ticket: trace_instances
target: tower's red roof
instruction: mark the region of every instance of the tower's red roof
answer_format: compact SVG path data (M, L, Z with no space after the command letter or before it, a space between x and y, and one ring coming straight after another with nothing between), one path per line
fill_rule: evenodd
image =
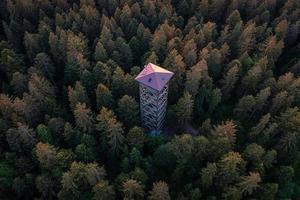
M163 88L168 82L174 74L173 72L169 71L151 63L149 63L139 74L135 79L136 80L141 83L150 87L156 90L161 91Z

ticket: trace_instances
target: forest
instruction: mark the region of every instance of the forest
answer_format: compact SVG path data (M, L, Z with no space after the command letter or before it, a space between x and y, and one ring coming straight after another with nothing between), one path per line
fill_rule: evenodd
M111 200L115 199L132 200L237 200L296 200L300 198L300 0L0 0L0 199L40 200L44 199L77 200ZM152 135L144 128L140 118L139 85L134 79L149 61L175 73L169 84L168 104L164 131L159 135Z

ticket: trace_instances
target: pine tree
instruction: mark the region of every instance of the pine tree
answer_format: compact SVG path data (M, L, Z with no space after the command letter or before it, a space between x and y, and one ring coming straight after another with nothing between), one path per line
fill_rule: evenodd
M270 112L273 114L275 114L279 112L287 109L291 105L294 100L294 96L289 95L287 91L281 91L273 97Z
M254 23L250 23L246 25L246 26L242 32L239 38L238 43L238 54L241 55L246 52L251 52L255 46L256 41L255 40L255 34L256 28L255 30L255 25Z
M39 44L38 38L38 34L33 34L26 32L24 36L24 44L26 48L27 55L31 62L32 61L33 61L37 54L41 52L41 48Z
M118 107L117 112L118 110L118 115L123 123L126 124L127 127L132 127L138 123L139 119L138 112L139 114L139 106L135 99L127 95L125 95L119 100L118 105Z
M178 121L181 125L184 125L192 120L193 109L193 105L194 103L191 95L187 92L185 92L183 96L180 98L176 104L175 109L176 114Z
M70 85L68 88L68 95L70 103L71 110L74 111L76 106L76 104L81 103L85 103L87 105L89 104L89 100L85 89L81 84L79 81L77 81L74 88L73 89Z
M108 57L106 50L103 45L99 40L98 42L95 49L94 57L95 61L99 61L103 62L107 61Z
M113 104L114 104L114 100L110 90L104 85L100 83L101 84L98 84L96 91L96 97L97 109L99 109L99 110L103 107L112 108Z
M94 119L93 114L90 109L90 108L87 107L85 103L77 103L74 110L74 115L76 124L78 128L84 132L91 133L94 129Z
M97 130L103 133L104 133L104 137L106 138L109 145L111 149L111 152L115 153L119 153L123 148L124 142L124 138L123 133L124 135L123 127L121 123L117 121L116 117L112 111L104 107L103 106L99 113L97 116L97 120L98 122L96 126Z
M183 82L185 70L185 65L183 61L183 57L179 54L178 54L177 50L174 49L169 53L164 62L163 65L165 68L175 73L171 81L170 82L170 98L171 96L170 101L176 101L180 96L180 92L177 91L182 91L183 86Z
M3 70L3 71L9 79L12 77L13 73L18 72L22 72L24 67L23 68L24 63L23 59L21 55L15 53L12 49L5 48L2 50L1 48L0 59L0 63L2 66L0 69Z
M27 92L27 84L28 80L27 76L19 72L15 72L14 74L13 72L12 78L10 84L12 85L13 89L15 95L20 97L26 90Z
M94 194L93 199L96 200L111 200L115 199L115 191L113 187L114 186L109 185L108 181L99 181L93 188L93 192Z
M99 181L103 180L103 179L106 174L106 173L103 167L98 165L99 164L91 163L86 164L79 162L73 162L71 165L70 169L63 174L61 184L62 184L62 188L58 194L58 198L63 199L68 199L71 195L73 199L80 199L85 198L86 195L92 191L92 189ZM86 184L81 184L84 183Z
M132 128L131 128L128 133L126 137L128 143L130 147L135 147L140 150L142 150L144 146L144 144L146 140L146 138L144 134L144 130L141 128L136 126Z
M222 63L221 65L222 59L221 61L222 56L219 50L215 49L213 49L209 54L207 59L208 69L209 74L214 80L218 79L222 70Z
M242 193L246 195L249 194L251 195L254 191L255 189L259 187L259 183L261 182L261 178L259 173L255 172L251 172L250 171L249 176L243 176L241 182L239 184L239 188L241 189Z
M82 31L92 42L95 38L99 33L99 20L100 16L98 11L95 7L95 5L83 5L82 7L81 5L80 13L83 18Z
M206 167L201 170L201 184L206 188L208 188L213 185L214 181L215 176L216 178L217 172L217 165L214 163L208 163Z
M226 137L230 141L232 145L234 145L236 140L236 133L237 131L236 126L233 121L229 120L223 122L219 125L214 127L214 129L212 133L213 134L220 137Z
M219 170L218 171L217 181L222 187L227 186L232 183L238 181L239 177L239 171L242 170L243 170L244 162L244 161L241 155L237 152L229 152L228 154L224 155L222 159L219 161L218 166Z
M260 118L259 122L256 126L252 127L250 132L249 134L251 138L255 138L257 136L265 129L267 125L270 121L270 119L271 115L269 113L261 117L261 120Z
M131 179L129 179L123 183L123 189L122 189L124 196L124 200L128 200L135 199L137 200L145 198L144 197L144 193L143 188L141 184L135 180Z
M117 67L112 77L112 83L111 88L112 92L115 97L120 97L125 93L124 89L125 81L125 74L123 70L119 67Z
M35 183L38 190L41 194L42 198L45 198L54 199L56 195L55 190L55 186L56 182L47 174L43 174L36 177L38 178L35 179Z
M55 67L54 67L52 62L50 58L47 54L43 53L38 53L35 58L33 67L36 69L36 73L41 75L47 78L51 81L55 80L54 79L55 71Z
M187 66L190 67L194 65L195 64L196 64L197 59L197 55L196 51L197 47L195 41L194 43L194 39L190 39L192 40L187 41L184 47L183 48L182 54L184 58L184 60Z
M243 97L239 100L239 101L234 110L234 111L238 117L242 119L246 119L249 118L250 114L249 114L252 110L255 104L255 99L252 95L248 95Z
M10 150L20 153L30 153L36 143L36 135L34 131L25 124L18 123L16 128L11 128L7 130L6 135L6 139L8 143Z
M232 91L233 90L238 79L238 75L239 69L237 65L235 65L229 69L224 77L225 78L221 81L222 83L222 87L221 89L222 93L222 97L225 99L229 99Z
M153 186L152 190L149 192L150 194L148 198L150 200L170 200L169 190L168 186L165 182L161 181L154 183Z
M250 163L254 165L259 165L262 161L263 156L265 153L265 151L263 147L254 143L250 143L252 144L247 145L243 153L243 157Z
M48 170L50 170L57 165L58 160L57 157L57 149L50 145L46 143L47 144L39 142L36 146L36 151L35 151L37 156L40 163L41 168Z
M284 44L283 40L278 40L277 41L276 36L269 36L271 37L267 38L265 45L263 46L262 55L265 55L267 58L269 62L269 65L273 67L275 63L281 54L282 52L283 47L284 49Z
M203 78L204 80L208 78L207 64L205 60L201 60L189 70L187 71L186 78L185 89L194 97L196 96L199 90L200 82Z
M153 36L153 39L151 45L152 47L151 51L152 49L156 54L158 57L160 62L163 58L164 58L166 54L167 44L167 38L164 32L162 31L156 31Z

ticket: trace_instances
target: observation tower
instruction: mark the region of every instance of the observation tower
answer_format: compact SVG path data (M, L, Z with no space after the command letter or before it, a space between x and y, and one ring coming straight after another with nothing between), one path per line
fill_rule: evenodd
M140 111L142 122L144 127L150 131L159 132L162 130L164 124L166 113L168 93L168 85L169 81L174 74L174 73L149 62L144 68L138 75L135 80L139 82L140 100Z

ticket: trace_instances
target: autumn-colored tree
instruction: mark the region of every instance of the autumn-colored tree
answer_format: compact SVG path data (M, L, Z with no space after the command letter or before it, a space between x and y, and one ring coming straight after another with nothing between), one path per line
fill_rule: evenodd
M278 41L276 38L276 36L269 36L271 37L267 38L265 45L264 44L262 54L266 56L269 62L269 65L271 66L275 65L274 64L277 60L281 54L282 50L284 47L284 42L281 40Z
M90 109L90 108L87 107L85 103L77 103L74 111L74 115L76 124L78 127L78 128L84 132L91 133L94 129L94 119L93 114Z
M99 33L99 20L100 16L99 15L99 11L96 9L94 4L90 5L82 5L80 11L79 11L83 19L82 29L83 31L90 40L94 40L95 38Z
M152 190L148 193L150 193L148 199L151 200L170 200L169 190L168 186L165 182L161 181L154 183L153 186Z
M230 141L232 145L234 145L236 140L236 133L237 131L236 126L233 121L229 120L228 120L224 122L223 122L219 125L215 127L212 133L213 134L220 137L226 137Z
M33 102L29 102L36 105L34 106L38 106L41 110L46 110L50 112L51 110L55 105L55 94L54 87L45 78L40 76L36 74L33 74L30 78L28 84L28 88L30 97L31 97Z
M129 200L136 199L136 200L143 199L144 195L143 187L140 183L135 180L131 179L129 179L123 183L123 187L122 192L123 190L124 198L125 200Z
M190 67L194 65L195 63L196 65L197 59L197 53L196 51L197 47L195 41L194 43L194 39L191 39L191 40L187 42L183 48L183 52L182 52L184 59L185 62L188 67Z
M300 115L299 0L200 0L143 0L52 0L1 0L0 8L0 199L100 199L104 200L121 199L171 199L212 200L219 199L230 200L253 199L261 200L272 199L299 199L300 195L300 136ZM169 83L166 119L160 135L152 135L153 131L139 127L139 83L134 79L149 61L175 73Z
M111 108L113 106L114 102L113 96L112 95L110 91L106 86L102 84L98 84L96 91L96 99L97 107L99 110L103 107Z
M245 164L243 159L239 153L237 152L229 152L228 154L224 155L220 162L219 160L218 166L219 170L218 171L217 179L218 183L224 186L224 185L228 185L239 180L239 174L240 170L243 170Z
M110 146L112 152L115 153L119 153L122 149L124 144L123 127L121 123L117 121L116 117L112 111L104 107L101 108L99 115L98 113L97 120L98 122L96 126L97 126L97 130L103 132L108 141L108 143Z
M261 182L261 178L259 173L255 172L251 172L250 171L249 176L243 176L241 182L239 183L239 187L243 194L248 195L246 194L250 194L251 195L254 191L255 189L259 187L259 183Z
M40 163L41 168L43 168L47 170L50 170L57 165L57 160L58 162L57 155L57 149L54 147L46 143L47 144L39 142L36 146L36 154L38 159Z
M255 23L252 22L252 23L247 24L243 31L242 32L239 38L238 43L238 49L239 55L241 55L245 52L251 52L255 46L256 41L255 40L255 31L256 31L255 27Z
M70 106L73 111L75 110L76 106L76 104L81 103L85 103L87 106L89 103L89 99L87 95L86 90L81 84L79 81L77 81L74 87L74 88L70 86L68 88L68 95L70 103Z
M154 33L153 39L151 45L152 45L152 49L158 57L160 61L161 60L165 57L166 53L167 41L167 37L163 31L158 31Z

